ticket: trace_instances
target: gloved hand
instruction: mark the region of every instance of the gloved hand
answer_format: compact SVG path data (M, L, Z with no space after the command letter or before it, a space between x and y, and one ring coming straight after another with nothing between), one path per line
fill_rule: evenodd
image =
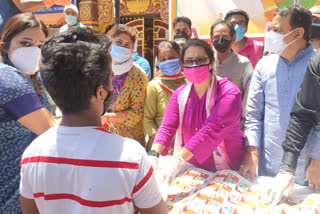
M295 177L294 172L290 170L291 171L280 171L276 176L274 179L274 184L271 191L268 195L265 201L266 204L277 205L280 201L285 190L288 190L288 198L292 200L293 190L294 185L295 181Z
M55 4L58 5L64 6L69 5L71 4L71 0L43 0L43 2L46 8L49 8Z
M172 158L172 162L171 160L170 163L166 168L162 169L160 176L160 181L165 183L169 185L172 184L173 180L176 176L177 174L180 170L182 166L185 162L185 161L179 154L175 154Z
M154 156L148 155L148 159L152 166L154 170L157 170L158 166L158 157Z

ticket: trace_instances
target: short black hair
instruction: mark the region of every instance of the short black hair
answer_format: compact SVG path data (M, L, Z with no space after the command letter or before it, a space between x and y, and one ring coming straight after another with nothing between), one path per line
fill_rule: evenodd
M73 114L78 113L89 108L91 96L95 96L98 86L102 85L105 89L109 88L109 84L111 76L111 57L109 52L111 41L107 36L97 34L89 28L73 28L65 32L54 36L46 40L43 45L41 53L42 56L40 64L40 73L45 87L63 114Z
M281 17L290 15L290 25L292 29L293 30L300 27L304 29L304 39L307 43L310 39L311 33L312 19L312 15L310 11L303 6L301 5L290 5L292 6L285 7L279 10L279 12L275 15L283 16Z
M173 28L175 28L176 24L180 22L186 23L189 27L191 30L192 23L191 21L188 17L182 16L178 17L177 16L173 22Z
M229 21L228 19L233 15L241 15L245 17L246 22L246 26L248 25L249 21L249 17L247 13L248 12L243 11L245 10L238 9L235 9L231 10L226 14L224 19L225 21Z
M210 34L211 40L213 37L213 32L215 27L220 24L223 24L227 26L229 30L231 38L232 37L236 34L235 33L234 27L231 23L221 19L218 19L211 27Z
M193 38L188 40L187 41L183 46L181 50L180 61L181 65L182 64L184 63L184 59L185 51L190 47L195 47L193 46L200 47L204 48L204 49L210 60L210 63L214 61L215 61L214 56L214 55L213 51L211 47L208 43L203 40L195 38Z

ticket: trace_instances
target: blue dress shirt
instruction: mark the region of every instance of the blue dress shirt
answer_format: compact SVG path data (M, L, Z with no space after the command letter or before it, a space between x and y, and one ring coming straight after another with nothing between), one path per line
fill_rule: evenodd
M247 146L254 146L259 147L259 153L258 174L261 176L275 176L279 170L283 154L282 143L285 138L286 132L290 118L290 113L295 100L296 94L303 81L306 70L309 60L315 52L310 44L307 48L299 52L295 58L289 62L285 59L275 54L263 57L258 63L253 74L249 91L248 96L245 129L245 142ZM310 162L310 157L307 150L314 147L316 143L320 141L320 135L312 132L309 137L306 148L302 150L296 171L296 183L303 185L307 185L304 181L306 169ZM320 152L313 152L313 157L320 157Z

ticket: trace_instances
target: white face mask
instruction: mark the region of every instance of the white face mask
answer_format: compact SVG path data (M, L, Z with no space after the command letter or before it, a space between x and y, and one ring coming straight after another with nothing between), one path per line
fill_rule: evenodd
M133 58L131 58L125 62L121 64L112 64L112 70L115 76L116 75L120 75L125 73L129 71L133 66Z
M24 47L18 48L12 52L11 59L10 59L14 66L16 68L21 72L31 75L35 73L39 70L39 64L41 53L39 48L35 46L31 46L33 47Z
M294 31L295 30L293 30L288 33L284 35L277 33L273 31L268 32L266 36L265 37L265 51L267 51L271 53L274 53L278 55L281 55L284 50L291 44L295 42L297 40L294 40L288 44L286 44L283 40L283 38L290 34L290 33Z

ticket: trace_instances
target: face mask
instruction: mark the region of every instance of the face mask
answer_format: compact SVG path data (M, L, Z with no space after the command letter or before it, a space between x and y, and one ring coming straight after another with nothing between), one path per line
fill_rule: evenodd
M13 52L10 60L14 66L16 68L23 73L31 75L35 73L39 70L39 64L41 53L39 48L35 46L31 46L33 47L22 47L15 50Z
M222 38L214 40L212 44L213 44L214 47L217 52L222 53L226 52L230 47L232 41L230 40L225 39Z
M312 23L311 35L311 39L318 38L320 38L320 24L314 23Z
M116 45L112 45L111 51L110 53L113 60L121 64L122 63L128 60L131 56L131 50L127 48L120 46Z
M241 41L244 37L245 35L245 28L241 26L240 27L237 23L237 25L235 25L234 29L236 33L236 38L235 42Z
M182 39L182 38L186 40L190 39L189 38L189 37L187 33L183 31L181 31L177 32L174 36L174 40L178 39Z
M159 68L160 66L160 69L164 75L168 76L172 76L178 73L180 69L180 66L179 59L171 59L173 60L168 60L160 63Z
M77 24L78 20L77 22L77 17L69 15L65 15L65 20L68 25L73 25Z
M284 35L277 33L273 31L268 32L266 36L265 37L265 51L279 55L281 55L284 50L291 44L297 40L294 40L288 44L286 44L283 40L283 38L290 34L290 33L294 31L294 30Z
M114 91L110 91L106 89L108 93L108 94L105 100L104 99L104 104L103 113L100 115L102 116L108 111L113 101L113 95Z
M209 65L208 63L207 65L203 65L190 67L184 67L184 74L188 81L189 81L195 84L199 84L203 82L210 76Z
M133 59L131 58L125 62L121 64L112 64L112 70L114 73L114 75L120 75L125 73L129 71L133 66Z

